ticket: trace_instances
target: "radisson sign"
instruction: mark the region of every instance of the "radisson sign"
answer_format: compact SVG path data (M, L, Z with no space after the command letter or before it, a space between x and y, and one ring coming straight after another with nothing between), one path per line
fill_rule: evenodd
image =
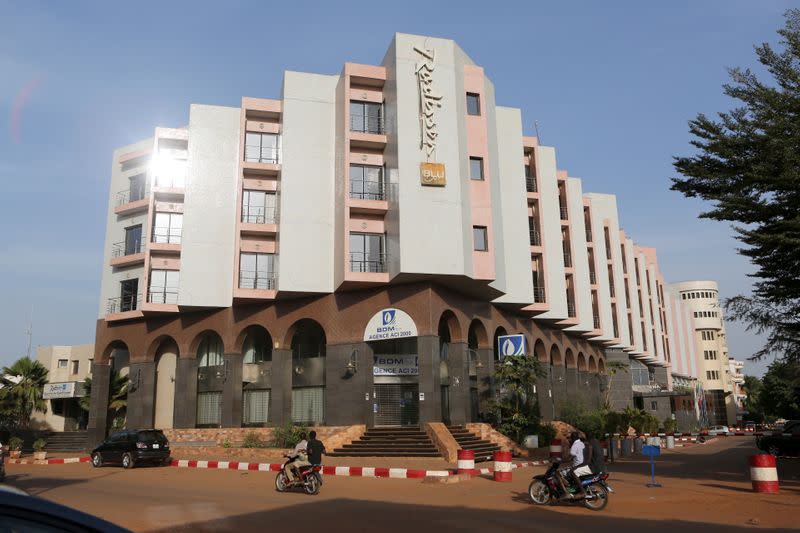
M421 142L420 147L425 153L426 161L420 164L420 181L422 185L442 187L446 185L445 164L430 161L435 152L438 136L438 127L435 114L437 109L441 108L443 96L435 92L432 85L433 77L433 72L435 68L435 50L413 46L414 51L419 54L420 59L416 66L420 104L420 128Z

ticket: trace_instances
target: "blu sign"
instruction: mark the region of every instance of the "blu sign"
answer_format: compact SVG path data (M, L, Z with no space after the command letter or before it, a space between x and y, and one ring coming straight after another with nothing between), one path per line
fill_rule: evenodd
M380 311L373 316L368 323L365 329L363 341L368 342L417 336L417 329L413 320L408 314L401 310L393 308L388 308Z
M526 355L526 340L524 335L520 334L512 335L499 336L497 340L498 346L498 352L501 359L505 356L511 356Z

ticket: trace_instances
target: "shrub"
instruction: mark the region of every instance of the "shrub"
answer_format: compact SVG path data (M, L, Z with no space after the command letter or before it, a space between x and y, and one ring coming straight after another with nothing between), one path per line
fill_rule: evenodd
M551 425L546 423L538 425L533 432L539 436L539 446L541 447L548 446L551 441L555 439L556 435L556 429Z
M292 448L302 440L307 428L303 426L294 425L291 422L284 425L275 427L273 431L273 437L271 445L278 448Z
M33 447L34 451L39 452L40 452L44 451L47 445L47 441L43 438L39 438L33 442Z
M244 448L260 448L265 447L259 436L256 432L252 432L245 433L241 446Z
M674 433L677 429L678 424L676 420L668 416L663 423L664 431L667 433Z
M232 443L229 438L227 438L223 441L222 446L224 448L230 448L232 447Z
M12 436L9 441L9 444L10 450L15 451L21 451L22 449L23 443L23 439L17 436Z

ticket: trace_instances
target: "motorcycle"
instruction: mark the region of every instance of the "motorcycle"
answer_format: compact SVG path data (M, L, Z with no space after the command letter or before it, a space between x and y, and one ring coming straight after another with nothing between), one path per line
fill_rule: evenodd
M557 478L560 461L554 461L544 475L534 476L528 490L529 496L534 504L544 505L554 501L560 501L563 494L563 490ZM606 481L610 475L605 472L595 475L580 476L580 481L586 494L584 498L577 498L568 501L575 503L582 502L586 508L596 511L604 509L608 502L609 493L614 492ZM566 490L571 494L576 494L577 488L571 485Z
M285 467L296 458L287 456L287 460L276 477L275 483L277 492L284 492L291 489L301 489L310 495L315 495L319 493L323 482L321 473L322 469L322 465L305 465L300 467L295 470L295 478L290 480L285 471Z

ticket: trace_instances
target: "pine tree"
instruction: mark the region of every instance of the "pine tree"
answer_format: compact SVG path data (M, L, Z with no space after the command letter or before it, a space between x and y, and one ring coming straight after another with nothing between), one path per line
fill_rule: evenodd
M731 83L724 85L724 93L741 104L730 111L719 113L716 120L700 114L690 122L691 143L697 150L693 156L675 158L674 167L684 178L673 178L673 189L689 197L698 197L713 203L713 208L699 216L720 221L732 221L736 237L744 245L738 252L749 258L756 268L752 296L737 296L726 301L725 306L731 319L745 321L748 330L767 335L767 343L750 358L759 359L769 354L791 361L800 360L800 9L787 10L785 27L779 30L783 50L777 52L767 42L755 48L758 59L771 76L771 82L763 82L749 69L729 68Z

